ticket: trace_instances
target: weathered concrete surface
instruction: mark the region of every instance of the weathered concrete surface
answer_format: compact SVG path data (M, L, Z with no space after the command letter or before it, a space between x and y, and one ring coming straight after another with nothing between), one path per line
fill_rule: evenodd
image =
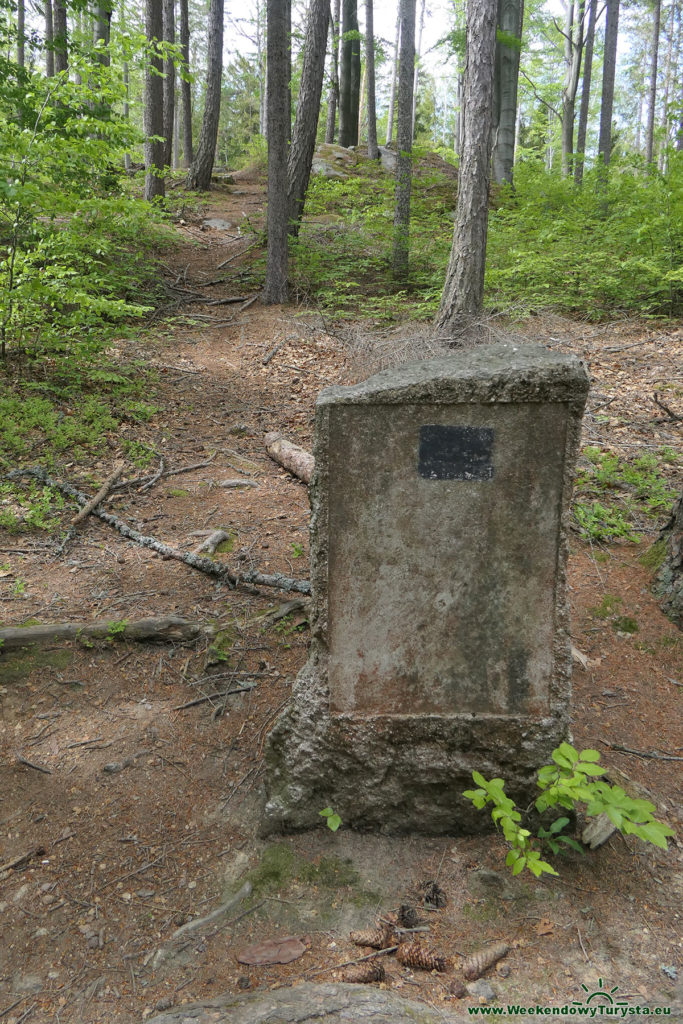
M356 1024L360 1021L366 1021L370 1024L465 1024L466 1016L452 1014L443 1009L433 1010L422 1004L402 998L397 994L367 985L305 983L294 987L243 995L227 995L195 1004L184 1004L147 1020L147 1024L324 1024Z
M391 831L464 832L485 828L485 819L460 794L471 785L472 768L508 779L508 791L525 802L533 795L535 771L567 733L571 666L565 581L566 547L564 526L588 381L579 361L538 348L498 345L386 371L353 388L326 388L317 401L311 548L313 596L312 641L309 661L297 680L291 704L270 735L267 752L265 829L304 828L317 823L320 808L332 805L347 825Z

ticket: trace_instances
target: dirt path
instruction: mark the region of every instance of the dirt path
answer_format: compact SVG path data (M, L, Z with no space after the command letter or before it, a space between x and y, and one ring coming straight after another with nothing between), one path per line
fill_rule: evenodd
M604 984L632 1004L671 1005L674 968L681 969L681 850L675 843L667 853L616 837L594 855L566 860L559 880L510 879L504 866L505 846L492 838L400 839L326 831L275 842L257 837L263 742L306 655L305 612L271 624L263 616L280 605L281 594L229 587L134 545L92 517L59 560L52 543L1 536L2 555L11 563L0 615L7 623L105 618L115 622L169 612L215 627L214 645L64 644L1 660L0 864L27 855L27 860L1 873L0 1020L124 1023L184 1002L305 979L333 980L333 966L366 951L350 944L347 933L405 902L420 903L420 881L437 878L449 901L438 911L419 910L430 926L429 945L455 961L490 939L505 939L513 948L491 980L502 1002L572 1002ZM235 567L307 577L307 489L267 459L262 434L276 428L308 448L316 394L325 386L360 376L358 361L314 311L206 302L254 294L249 264L261 255L241 229L263 223L263 188L247 178L213 193L204 217L179 226L182 242L168 262L169 299L177 320L160 322L141 350L158 372L157 414L147 425L127 424L93 474L103 480L124 439L151 450L171 469L202 463L191 472L163 478L151 489L120 491L107 506L130 525L187 551L201 543L204 531L222 528L231 534L224 557ZM574 735L577 745L599 747L605 760L652 794L666 820L680 826L680 762L627 754L612 746L681 755L680 711L683 653L680 633L661 615L649 592L649 573L638 561L643 547L621 545L604 554L575 539L571 561L574 641L589 662L575 671ZM654 423L653 391L680 370L681 331L626 324L605 330L546 319L534 335L589 359L594 382L592 405L608 402L610 415L586 419L587 436L611 445L681 445L672 423ZM401 967L387 959L387 985L415 999L460 1010L473 1002L450 994L451 973L442 976ZM287 966L246 968L235 957L247 943L283 934L304 936L307 954ZM181 925L223 903L249 876L254 893L225 918L191 935L166 960L153 955ZM616 615L599 616L607 594L638 626L637 634L614 630ZM180 705L225 687L237 692L178 711ZM253 487L221 487L235 478ZM212 217L231 225L206 226Z

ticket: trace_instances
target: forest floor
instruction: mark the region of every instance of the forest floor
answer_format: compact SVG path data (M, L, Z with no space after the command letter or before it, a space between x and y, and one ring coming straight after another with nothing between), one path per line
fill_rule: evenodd
M227 585L130 542L92 515L59 558L56 539L0 533L3 623L106 620L116 622L172 613L221 630L217 639L192 644L54 643L40 649L0 654L0 942L0 1021L132 1024L163 1008L229 992L340 978L335 966L368 952L349 942L349 929L365 927L403 903L420 904L420 882L437 879L448 900L442 909L417 908L429 926L428 945L455 963L490 940L506 940L511 952L488 976L501 1004L570 1004L603 987L632 1006L673 1006L682 1021L681 995L673 978L683 965L681 914L683 848L674 840L666 852L617 835L595 852L562 860L559 878L509 877L501 839L372 836L325 829L292 837L261 838L258 831L264 742L307 655L305 609L275 622L265 616L287 599L276 592ZM96 466L60 465L57 474L95 493L87 472L104 481L127 439L162 455L167 469L199 468L110 496L105 507L136 528L189 552L207 532L221 527L232 535L224 559L232 566L307 578L309 508L306 487L268 459L262 435L276 429L310 450L314 402L323 386L362 379L406 340L406 330L364 345L311 309L207 304L240 292L251 239L235 230L244 221L263 223L263 185L238 175L234 186L217 186L202 211L178 225L179 247L165 258L172 302L206 296L175 309L175 321L157 320L138 349L159 375L151 400L160 410L147 424L126 423ZM663 820L680 829L683 654L682 634L662 615L650 592L651 572L639 561L648 543L597 547L572 536L570 565L573 642L586 662L575 666L572 728L575 745L600 749L603 761L650 794ZM672 323L584 324L544 315L515 331L586 360L593 380L584 440L615 452L680 447L680 426L652 400L666 382L669 403L681 412L683 329ZM477 999L450 991L457 969L441 974L410 970L386 956L387 986L447 1011L464 1013ZM303 936L306 953L287 965L245 967L235 957L252 942L289 935ZM166 959L154 956L180 926L217 908L247 880L254 892L227 914L184 938ZM127 463L128 478L154 472L156 459L146 471ZM220 483L236 478L257 486L223 488ZM210 699L227 682L240 693ZM629 618L637 631L619 628Z

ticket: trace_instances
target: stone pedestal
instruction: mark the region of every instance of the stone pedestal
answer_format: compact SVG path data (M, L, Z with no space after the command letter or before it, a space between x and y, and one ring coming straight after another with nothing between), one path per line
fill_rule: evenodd
M317 401L311 535L313 607L311 655L295 684L292 700L267 740L265 830L306 828L319 823L319 810L331 805L349 827L455 834L482 828L486 818L460 796L471 784L471 769L507 779L509 793L525 803L535 795L535 773L567 733L571 665L565 582L566 548L564 524L588 383L579 361L540 348L497 345L385 371L356 386L326 388Z

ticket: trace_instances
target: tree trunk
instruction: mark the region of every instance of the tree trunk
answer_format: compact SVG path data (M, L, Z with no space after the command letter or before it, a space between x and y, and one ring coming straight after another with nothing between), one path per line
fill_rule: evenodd
M287 62L288 44L287 0L267 0L267 104L268 160L267 260L265 290L262 297L265 304L275 304L288 301L288 197L287 164L289 109L289 89L290 69Z
M602 90L600 122L598 149L598 159L602 161L604 168L609 166L611 156L612 140L612 120L618 34L619 12L619 0L607 0L607 11L605 32Z
M424 25L426 0L422 0L415 55L415 62L413 88L411 131L411 135L414 140L415 134L416 110L417 102L419 62L421 53L422 40Z
M454 339L463 335L482 313L488 218L488 195L490 168L492 108L497 9L496 0L469 0L467 10L467 39L464 90L464 132L453 242L440 306L436 319L436 326Z
M162 59L156 50L156 44L161 40L163 27L162 0L146 0L145 15L145 28L147 41L155 48L148 58L148 65L145 72L144 107L144 130L146 137L144 147L145 173L145 198L149 201L165 195L165 184L163 174L163 158L164 154L163 139L163 96ZM159 137L156 141L152 136Z
M66 6L59 0L55 0L53 7L53 35L54 57L54 70L55 74L68 70L68 31Z
M339 73L340 14L341 8L341 0L335 0L334 12L330 19L330 23L332 70L332 78L328 95L328 105L325 138L327 144L334 143L336 128L336 117L340 96Z
M164 146L164 166L170 166L172 157L175 92L175 66L173 60L165 58L163 62L163 124ZM175 5L174 0L162 0L163 16L163 36L164 42L175 44Z
M25 0L18 0L17 5L17 63L19 67L24 68L25 64Z
M201 131L196 153L188 173L187 188L204 191L210 189L211 177L214 163L220 113L222 73L224 13L224 0L211 0L209 19L208 38L209 42L206 83L206 97Z
M52 0L45 0L45 47L46 77L53 77L55 73L55 68L53 42L53 19Z
M683 491L679 497L673 508L670 522L661 530L660 538L665 544L665 559L656 577L655 590L663 610L679 628L683 629Z
M365 48L367 87L368 149L368 157L373 160L378 159L379 153L377 137L376 106L375 53L373 0L366 0L366 25Z
M340 145L347 147L358 145L358 124L360 89L360 42L357 15L357 0L342 0L342 31L340 80L339 139Z
M589 0L589 15L585 41L584 64L581 99L577 136L576 155L574 167L575 182L578 186L582 183L584 166L586 137L590 102L590 96L595 29L597 12L597 0Z
M193 160L192 121L192 104L191 83L188 78L190 70L190 37L188 0L180 0L179 10L180 18L180 42L183 66L183 74L180 87L182 106L183 140L183 164L185 168L190 168Z
M675 36L676 41L674 46L674 30L676 9L677 5L672 2L667 33L668 39L667 43L666 70L664 78L664 92L662 106L661 126L663 131L664 142L663 151L669 146L670 112L669 105L672 85L680 54L681 34L681 12L680 3L678 7L679 16L678 25L678 30Z
M105 49L98 54L98 59L101 64L105 66L110 66L110 55L108 50L110 39L112 10L111 5L107 0L99 0L95 8L93 31L93 41L96 46L100 42L104 43Z
M315 148L324 74L325 46L330 15L329 0L311 0L307 21L302 70L294 130L288 158L288 214L290 234L297 235L303 214L305 200Z
M579 80L584 38L584 24L585 4L584 0L577 0L575 17L575 0L569 0L567 15L565 39L565 74L562 92L562 173L564 177L571 176L573 169L575 103Z
M397 18L394 51L388 116L386 142L387 147L392 142L395 107L397 77L398 71L401 20L399 6L399 10Z
M524 6L524 0L498 0L498 27L500 31L519 40L519 45L510 46L497 40L496 46L493 103L493 127L494 137L492 159L492 173L494 181L498 184L505 182L512 184L515 147L515 133L517 113L517 99Z
M397 156L395 190L395 206L392 268L394 279L403 280L407 277L409 265L409 238L410 204L412 180L412 125L415 43L415 20L416 0L400 0L400 46L398 90L397 141Z
M656 103L658 62L661 8L661 0L655 0L653 14L652 45L648 102L648 116L646 132L646 163L651 166L653 162L654 142L655 109Z

